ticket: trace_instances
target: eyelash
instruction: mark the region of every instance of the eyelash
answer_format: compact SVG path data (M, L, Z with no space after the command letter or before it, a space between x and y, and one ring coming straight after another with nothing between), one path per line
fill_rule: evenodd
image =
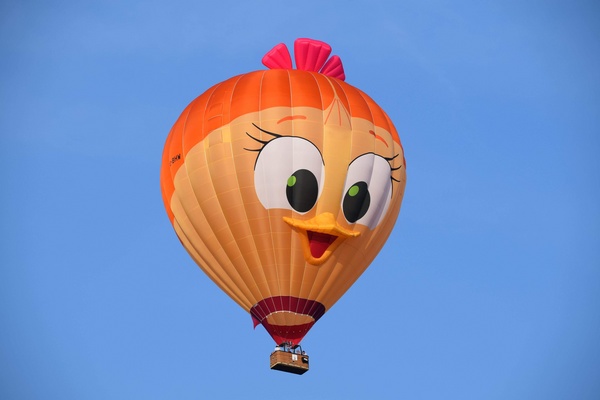
M392 167L392 162L395 158L399 156L399 153L398 153L392 157L382 157L390 164L390 168L392 172L396 171L402 168L402 165L399 166L395 168ZM395 178L391 175L391 180L394 182L399 182L401 181Z
M264 147L267 144L272 140L282 137L284 135L277 134L263 129L254 123L251 124L260 131L269 135L273 136L275 138L268 140L261 140L253 136L247 132L245 134L263 146L259 149L254 149L244 148L244 150L252 151L256 152L260 152Z
M255 152L259 153L258 154L255 161L254 168L256 167L256 164L258 160L260 153L269 142L273 140L278 138L283 137L283 135L277 134L263 129L254 123L252 123L253 126L260 131L269 135L273 136L273 138L269 140L262 140L257 138L246 132L246 135L255 141L261 144L261 148L257 149L244 148L244 150Z
M252 123L253 126L260 131L269 135L273 136L273 138L269 140L262 140L257 138L246 132L246 135L255 141L261 144L261 148L257 149L244 148L244 150L260 153L269 142L273 140L285 136L272 132L268 131L260 127L256 124ZM402 165L395 168L392 165L392 161L399 156L399 152L397 154L391 157L383 157L390 165L390 169L392 173L402 168ZM390 179L394 182L400 182L400 180L393 177L393 175L390 175ZM258 159L258 155L255 164Z

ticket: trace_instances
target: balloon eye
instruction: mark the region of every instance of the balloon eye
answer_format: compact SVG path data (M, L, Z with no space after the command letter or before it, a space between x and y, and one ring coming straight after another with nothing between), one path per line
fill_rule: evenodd
M392 191L391 166L387 159L374 153L366 153L353 160L348 167L341 206L345 217L348 222L364 225L371 229L375 229L385 217L391 200Z
M304 213L308 212L314 207L323 188L324 178L324 167L322 155L316 146L304 138L283 136L271 140L261 149L256 161L254 175L254 186L260 203L267 209L282 209Z
M347 191L343 200L343 211L346 218L349 222L354 223L366 214L370 205L370 195L368 189L367 183L363 181L354 183Z
M289 203L295 211L302 213L309 211L316 203L318 196L319 188L317 179L313 173L306 169L300 169L293 173L287 180L286 195Z

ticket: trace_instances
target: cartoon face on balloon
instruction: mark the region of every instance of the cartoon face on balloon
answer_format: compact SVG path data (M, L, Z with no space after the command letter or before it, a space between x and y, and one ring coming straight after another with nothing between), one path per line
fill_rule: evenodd
M345 83L341 61L335 55L326 63L331 50L326 43L300 38L295 45L296 69L292 68L290 55L284 45L277 46L262 60L270 69L237 76L214 86L191 103L176 122L165 144L161 174L163 198L170 218L181 242L204 272L234 300L251 314L255 324L262 324L277 343L298 343L319 318L342 296L371 263L387 239L398 215L406 181L404 154L395 128L383 110L363 92Z

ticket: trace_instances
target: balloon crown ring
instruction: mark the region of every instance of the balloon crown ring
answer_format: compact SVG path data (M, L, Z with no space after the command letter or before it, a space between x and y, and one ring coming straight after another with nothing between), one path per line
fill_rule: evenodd
M294 46L294 56L296 65L296 69L300 70L317 72L327 76L345 81L345 76L344 69L341 60L339 56L335 55L329 58L332 50L331 46L324 42L312 39L304 38L295 39ZM293 69L292 61L290 53L287 47L284 43L280 43L272 48L262 59L262 63L270 69Z

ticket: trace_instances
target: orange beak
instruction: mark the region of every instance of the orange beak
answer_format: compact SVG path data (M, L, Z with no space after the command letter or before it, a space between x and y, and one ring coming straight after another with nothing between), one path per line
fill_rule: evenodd
M309 220L301 220L288 217L283 217L284 221L288 224L301 235L304 256L307 262L313 265L320 265L324 263L344 239L359 236L361 232L349 230L339 225L333 215L329 212L320 214Z

